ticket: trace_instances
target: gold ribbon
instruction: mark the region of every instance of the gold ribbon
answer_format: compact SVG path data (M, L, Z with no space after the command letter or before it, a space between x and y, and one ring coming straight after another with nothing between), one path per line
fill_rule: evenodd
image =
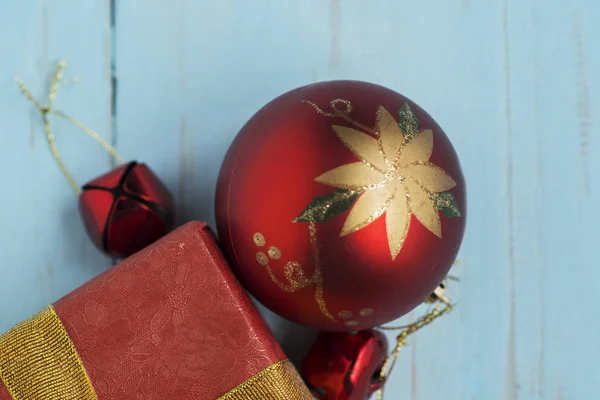
M93 400L97 399L94 389L72 342L51 305L30 319L21 323L0 337L0 378L14 400Z
M0 337L0 379L14 400L97 400L97 395L73 343L52 306L50 306L30 319L19 324ZM307 400L313 398L294 366L289 360L285 359L270 366L220 397L218 400Z
M313 398L294 366L289 360L285 359L268 367L259 373L225 394L217 400L308 400Z

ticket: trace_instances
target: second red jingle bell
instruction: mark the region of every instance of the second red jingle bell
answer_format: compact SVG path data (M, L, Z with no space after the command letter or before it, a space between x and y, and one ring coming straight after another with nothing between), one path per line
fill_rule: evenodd
M173 199L169 191L147 165L134 162L129 162L91 181L83 186L79 199L80 212L89 236L97 247L108 254L116 258L126 258L154 242L169 232L174 222L174 204Z
M259 301L276 313L292 321L327 331L352 331L380 326L405 314L425 300L444 279L455 259L462 240L465 224L465 185L458 157L448 138L437 123L418 105L396 92L371 83L352 81L332 81L313 84L283 94L258 111L239 132L225 158L219 177L216 196L216 212L218 231L223 248L240 280Z
M380 378L378 374L388 354L388 347L386 337L382 332L375 330L366 330L355 333L339 332L321 332L302 363L303 375L315 396L321 400L363 400L368 398L383 386L385 380Z

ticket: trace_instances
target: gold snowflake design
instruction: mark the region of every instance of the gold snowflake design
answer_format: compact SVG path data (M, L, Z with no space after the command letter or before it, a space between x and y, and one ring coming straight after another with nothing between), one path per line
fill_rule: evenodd
M334 113L326 113L313 103L309 103L322 115L330 117L341 117L360 129L339 125L332 125L333 130L342 143L354 154L359 161L339 166L318 176L315 181L336 188L335 192L316 198L293 222L308 221L323 222L333 216L350 210L339 236L345 236L364 228L385 214L386 230L391 257L395 259L400 252L408 232L412 214L427 229L440 239L442 235L439 209L449 217L461 216L453 194L447 191L456 186L456 182L445 170L429 161L433 150L434 142L433 132L429 129L418 131L419 121L407 103L398 111L399 122L382 105L377 110L375 127L371 129L351 119L352 105L348 100L337 99L331 102ZM339 104L345 105L344 109L337 108Z

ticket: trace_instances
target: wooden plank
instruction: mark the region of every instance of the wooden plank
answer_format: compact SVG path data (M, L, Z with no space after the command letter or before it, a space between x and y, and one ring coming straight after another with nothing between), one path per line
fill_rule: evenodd
M535 40L536 18L536 6L530 2L507 1L504 5L504 27L505 69L507 80L505 106L507 122L506 140L507 146L506 161L507 165L506 180L508 196L507 203L509 227L509 261L508 265L510 290L509 295L505 300L509 306L509 333L505 359L507 372L503 387L507 399L539 399L542 369L539 362L543 356L544 348L540 339L544 315L543 290L539 279L543 271L539 241L541 227L539 221L542 216L540 190L540 141L543 137L536 120L532 115L536 115L536 88L538 63Z
M598 396L600 388L595 372L600 364L600 346L597 339L600 328L594 305L596 284L600 279L600 271L597 267L598 227L600 216L597 206L600 202L598 147L593 145L598 136L597 119L600 105L593 95L600 92L599 70L600 62L600 29L594 20L600 11L599 3L590 1L570 2L562 1L549 3L536 0L534 4L536 22L534 34L536 63L535 90L535 101L531 116L537 125L539 144L538 206L540 211L538 221L540 254L538 279L543 310L539 338L542 348L538 360L541 397L552 399L576 399ZM532 342L523 340L521 349ZM523 316L521 323L525 323L529 316Z
M58 60L63 57L71 64L65 76L79 75L79 83L65 86L58 94L56 107L72 114L105 135L110 135L109 28L109 9L106 2L82 2L77 0L47 1L24 0L17 2L3 2L0 6L1 23L0 30L4 39L0 41L0 51L4 56L0 68L0 115L3 150L0 165L3 175L2 205L0 209L2 262L0 268L0 331L4 331L99 273L111 263L96 250L86 236L77 208L77 199L56 166L46 143L39 113L22 97L12 78L18 74L38 97L46 96L51 72ZM107 171L107 155L81 132L65 123L53 119L57 141L68 165L81 183Z

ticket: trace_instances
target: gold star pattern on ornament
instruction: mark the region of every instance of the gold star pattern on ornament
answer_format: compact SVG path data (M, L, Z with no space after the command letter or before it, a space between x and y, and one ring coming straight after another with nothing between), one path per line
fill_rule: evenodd
M387 238L392 259L397 257L407 236L412 214L426 228L438 237L443 237L438 210L443 210L449 217L460 216L460 212L452 194L448 190L456 186L456 182L445 170L429 161L433 150L434 141L433 132L429 129L418 131L418 120L406 103L399 111L400 123L381 105L377 111L375 129L370 129L348 118L352 110L350 102L338 99L331 102L336 113L324 113L315 104L310 103L320 114L332 117L341 117L362 130L336 124L332 127L340 141L358 158L358 162L343 165L326 172L316 178L317 182L337 188L333 194L315 198L309 206L295 221L315 220L321 222L339 213L350 210L339 236L346 236L367 226L385 213ZM346 105L344 110L337 110L336 105L341 102Z

